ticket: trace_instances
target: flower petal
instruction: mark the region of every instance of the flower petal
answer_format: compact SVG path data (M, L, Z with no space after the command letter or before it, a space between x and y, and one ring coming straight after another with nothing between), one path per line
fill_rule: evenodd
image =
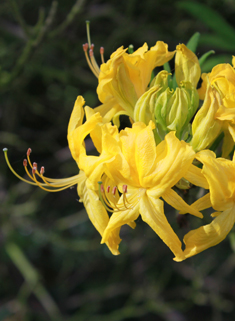
M190 182L194 185L202 187L205 189L209 189L209 187L208 183L206 179L202 173L202 170L196 166L195 167L192 163L184 176L184 178Z
M102 236L107 226L109 221L109 217L105 209L99 199L97 192L89 188L88 187L88 180L84 172L81 171L79 174L79 180L77 189L80 200L83 202L90 220L96 229L100 234ZM109 248L111 252L115 255L120 254L113 246L113 242L117 243L119 240L118 236L111 233L110 240L107 241L106 244Z
M203 216L200 212L191 206L186 203L174 190L170 189L168 189L161 195L164 200L173 207L181 212L181 214L188 213L189 213L195 216L202 218Z
M118 248L119 248L119 244L121 241L119 234L121 226L128 224L133 228L136 226L132 223L138 218L139 214L139 204L138 204L132 208L127 210L114 212L110 218L109 222L103 234L103 237L101 243L103 243L110 244L112 253L114 252L119 253Z
M170 249L179 260L183 260L184 258L183 252L181 248L182 245L179 239L168 222L164 213L163 205L163 201L154 198L145 194L140 201L140 213L143 221L147 223L156 233Z
M225 239L225 238L233 227L235 218L235 205L231 208L226 210L222 213L217 216L210 224L203 226L195 230L193 230L186 234L184 238L184 242L186 246L184 253L186 258L190 257L199 253L211 247L216 245Z

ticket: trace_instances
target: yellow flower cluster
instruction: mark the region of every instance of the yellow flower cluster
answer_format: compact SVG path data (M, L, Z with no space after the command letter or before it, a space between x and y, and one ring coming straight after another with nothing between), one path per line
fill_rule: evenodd
M91 69L98 78L97 92L101 105L93 109L88 106L84 107L85 102L82 96L78 96L68 125L68 141L70 150L80 170L79 174L71 178L57 181L44 177L44 170L38 171L36 165L28 162L32 169L32 175L28 172L26 160L24 165L33 183L47 190L61 190L75 184L81 201L84 205L91 221L102 237L101 243L105 243L114 255L119 254L120 228L126 224L133 228L139 215L157 234L175 255L174 261L181 261L221 242L233 227L235 218L235 158L228 160L234 148L235 136L235 75L234 64L222 64L215 66L209 74L202 74L197 56L183 44L178 45L175 51L169 53L167 44L159 40L149 51L147 44L132 53L121 47L112 54L109 60L99 67L90 48L90 59L87 54L88 44L83 47ZM211 223L189 232L184 237L185 248L183 251L181 241L170 225L164 213L164 200L182 214L189 213L199 218L204 217L200 211L212 207L216 212L212 214L214 218ZM185 202L173 188L177 186L183 189L189 188L190 183L210 191L191 205ZM165 65L175 56L174 77L168 70L162 70L154 77L153 72L156 67ZM85 139L89 134L97 151L99 156L86 155ZM216 159L216 154L207 148L212 148L219 140L222 144L222 157ZM121 115L129 116L130 126L119 130ZM196 89L201 76L202 82L200 89ZM42 179L42 184L37 180L37 176Z

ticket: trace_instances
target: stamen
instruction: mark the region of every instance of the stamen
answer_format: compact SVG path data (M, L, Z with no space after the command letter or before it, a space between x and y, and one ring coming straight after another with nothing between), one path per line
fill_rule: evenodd
M89 22L87 19L86 24L87 38L89 46L90 49L91 46L90 31L90 20Z
M115 197L115 192L116 194L117 187L115 186L114 188L113 186L112 193Z
M83 44L83 48L85 55L85 57L89 67L95 76L98 78L99 74L94 68L90 60L87 52L88 50L88 44ZM90 55L90 50L89 53Z
M89 51L89 55L91 60L92 65L97 74L99 75L100 71L100 69L95 59L94 54L94 45L93 43Z
M86 22L87 37L88 43L84 44L83 43L83 48L85 55L86 60L89 66L89 67L93 73L98 79L100 71L99 65L98 65L94 56L94 44L91 43L90 32L90 23L91 22L87 21ZM104 48L102 47L101 46L100 51L101 59L102 63L106 63L104 61ZM88 54L88 48L89 50L89 57Z
M121 197L115 199L116 195L117 188L115 185L112 189L112 195L114 196L108 195L110 196L106 195L110 192L110 186L108 185L106 189L106 193L104 187L101 181L97 183L99 184L99 186L98 191L99 189L99 196L100 200L107 211L111 212L115 212L133 208L137 203L136 200L136 195L133 196L135 197L131 197L131 200L135 200L134 205L132 204L132 206L128 208L127 204L131 205L131 203L128 202L126 194L127 192L127 185L123 185L123 192Z
M9 161L7 153L7 148L3 149L6 162L9 168L15 176L19 178L21 180L27 183L35 186L39 186L41 188L46 191L53 192L58 192L68 188L78 183L78 178L79 174L69 178L61 179L57 179L45 178L43 175L46 169L42 166L39 173L37 169L37 164L35 161L32 165L29 157L32 151L30 148L27 151L27 159L23 159L23 164L25 171L28 176L32 181L27 180L17 174L12 167ZM32 176L29 172L27 166L28 162L32 170ZM37 175L45 182L43 183L37 181L36 175ZM43 186L49 186L52 188L50 189L46 188ZM54 183L52 184L48 183L48 181Z
M30 155L32 151L31 147L30 149L29 147L27 151L27 156L31 156Z
M33 168L36 168L37 171L37 163L35 162L33 162Z
M127 185L123 185L123 193L127 193Z
M103 64L105 63L104 58L104 47L100 47L100 50L101 60Z

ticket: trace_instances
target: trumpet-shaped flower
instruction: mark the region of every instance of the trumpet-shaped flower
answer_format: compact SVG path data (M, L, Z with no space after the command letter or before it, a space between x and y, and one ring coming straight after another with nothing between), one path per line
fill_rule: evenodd
M99 107L101 112L112 102L114 112L112 116L113 116L116 111L116 115L126 114L133 119L134 113L134 108L137 101L145 92L150 81L152 72L155 67L161 66L172 58L175 52L169 52L168 47L164 42L158 41L155 46L151 47L149 51L146 43L141 47L131 54L128 54L123 47L118 48L111 56L107 62L101 65L98 79L99 83L97 89L99 100L104 104Z
M196 88L201 72L198 59L194 53L187 48L184 44L181 44L176 47L175 70L176 81L179 87L175 88L171 88L172 80L168 81L170 74L166 71L162 71L152 80L150 87L138 100L134 109L134 121L144 121L147 125L149 120L153 120L156 124L157 132L162 140L166 134L171 131L175 131L178 138L182 138L188 128L190 120L194 116L199 104L199 98Z
M103 142L103 149L106 149L115 156L113 161L106 163L106 177L102 184L103 200L108 208L114 212L111 217L103 235L102 242L106 242L110 241L116 247L112 250L118 252L119 242L115 243L114 236L118 239L120 228L123 224L128 224L133 227L136 226L134 222L140 214L143 220L153 229L172 251L177 258L183 259L183 254L180 241L168 222L164 213L163 202L160 197L175 208L183 212L187 212L199 217L202 217L201 213L186 204L183 200L172 188L187 172L192 162L195 155L194 151L188 144L183 141L179 141L175 136L174 132L170 132L161 143L156 146L153 133L153 123L151 122L147 127L144 123L134 123L132 128L127 128L119 133L119 137L115 138L106 131ZM121 197L115 196L110 192L110 188L115 185L118 187Z
M216 245L226 238L233 226L235 221L235 157L232 161L222 158L217 158L213 152L208 150L198 153L196 157L203 163L202 173L208 182L210 192L200 199L191 205L197 210L201 210L212 206L217 212L213 213L211 217L215 217L211 223L191 231L185 235L184 239L185 247L184 253L186 258L197 254L211 247Z
M214 67L210 73L202 75L203 82L201 87L198 91L201 99L205 99L202 107L195 117L193 125L193 139L191 143L195 150L200 150L208 147L217 137L222 130L224 132L223 153L223 157L227 157L232 150L235 140L235 81L234 58L233 60L233 67L229 64L220 64ZM208 131L207 136L203 131ZM203 126L201 121L203 118Z

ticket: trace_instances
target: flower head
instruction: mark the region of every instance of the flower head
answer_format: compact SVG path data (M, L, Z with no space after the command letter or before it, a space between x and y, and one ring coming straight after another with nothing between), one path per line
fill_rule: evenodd
M183 200L172 188L186 173L192 162L195 154L191 147L183 141L179 141L175 136L173 132L169 133L160 144L156 146L153 133L154 124L150 122L148 126L142 123L135 123L132 128L127 128L120 132L119 136L115 138L110 135L106 132L103 148L110 149L111 145L114 157L112 161L106 164L106 178L103 184L105 189L109 186L116 185L122 195L115 203L112 195L106 192L105 196L106 202L114 211L111 217L103 235L102 242L106 242L115 236L118 239L120 228L123 224L128 224L134 227L134 222L140 214L142 218L159 236L167 245L178 258L183 258L180 241L168 222L165 216L163 208L163 202L160 197L177 209L201 217L201 213L187 205ZM112 243L118 251L118 243L112 242ZM127 186L124 194L123 190L123 186Z

